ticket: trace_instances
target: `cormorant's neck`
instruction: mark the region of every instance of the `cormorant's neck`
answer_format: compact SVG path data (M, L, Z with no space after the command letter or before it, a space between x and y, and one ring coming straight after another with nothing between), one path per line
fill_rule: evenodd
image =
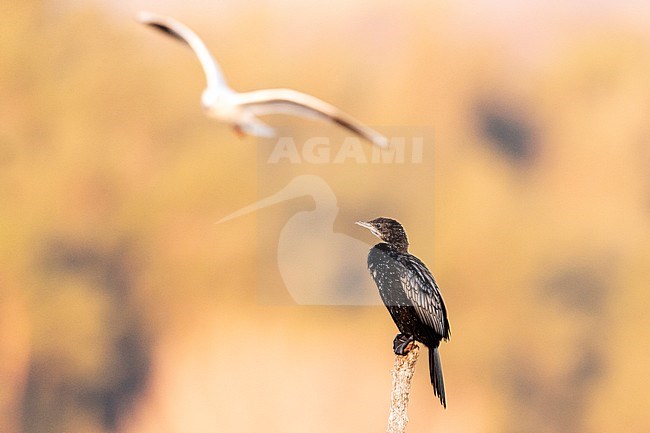
M408 245L409 247L408 241L403 242L399 241L401 242L382 242L376 246L382 249L387 249L398 252L403 253L408 253Z
M404 240L404 241L393 242L392 245L394 248L400 252L404 253L408 253L408 245L409 247L408 241Z

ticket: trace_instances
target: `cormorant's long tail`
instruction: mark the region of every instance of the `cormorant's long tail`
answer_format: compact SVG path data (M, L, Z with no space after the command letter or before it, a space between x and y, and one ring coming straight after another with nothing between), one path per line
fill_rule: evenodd
M441 403L446 409L446 400L445 391L442 368L441 362L438 349L437 347L429 350L429 363L431 383L432 383L435 395L439 397Z

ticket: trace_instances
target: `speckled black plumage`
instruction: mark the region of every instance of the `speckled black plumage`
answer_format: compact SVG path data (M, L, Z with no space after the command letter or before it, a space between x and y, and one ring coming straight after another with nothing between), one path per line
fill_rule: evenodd
M445 305L438 287L431 273L423 262L416 257L408 253L408 242L406 234L400 223L390 218L378 218L371 221L356 223L367 228L384 242L375 245L370 251L368 257L368 268L377 286L382 299L401 334L396 337L394 347L395 353L402 354L410 341L416 340L429 347L429 362L431 382L434 390L434 394L438 396L443 406L446 407L446 398L441 364L438 349L441 340L447 340L450 336L450 329Z

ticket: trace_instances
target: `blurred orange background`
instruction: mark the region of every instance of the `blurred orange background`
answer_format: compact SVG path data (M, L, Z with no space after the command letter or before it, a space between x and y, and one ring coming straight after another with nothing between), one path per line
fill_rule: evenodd
M351 225L388 202L408 231L413 252L429 265L441 286L449 312L453 338L441 348L449 409L443 410L433 396L425 362L418 363L411 400L408 432L650 432L650 313L650 26L649 2L531 2L446 2L180 1L91 2L22 0L3 6L0 57L0 432L122 432L126 433L281 432L382 432L387 421L394 326L383 307L264 305L256 300L260 274L258 228L268 220L286 221L292 215L282 204L222 226L215 221L258 199L257 140L237 138L229 128L203 116L199 102L204 79L194 56L184 47L134 21L140 8L176 17L197 31L216 55L235 90L288 86L320 97L374 126L420 125L435 130L435 167L421 179L434 189L380 186L361 172L339 167L339 204L354 196L358 207L341 207L334 228L369 243L371 239ZM334 130L322 123L282 118L302 132Z

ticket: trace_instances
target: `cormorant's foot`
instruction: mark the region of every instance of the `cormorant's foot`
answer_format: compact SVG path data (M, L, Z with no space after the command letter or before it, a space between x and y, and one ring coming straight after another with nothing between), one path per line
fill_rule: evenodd
M395 354L398 355L403 356L407 354L411 351L415 342L414 337L411 335L401 334L400 332L395 338L393 342L393 349Z

